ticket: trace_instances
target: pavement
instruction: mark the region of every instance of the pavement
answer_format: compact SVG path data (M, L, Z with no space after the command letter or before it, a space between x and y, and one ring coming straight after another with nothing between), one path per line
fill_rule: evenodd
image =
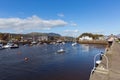
M88 80L120 80L120 43L118 43L114 41L111 47L106 50L104 56L102 56L102 60L100 64L96 67L92 73L91 72L90 79Z

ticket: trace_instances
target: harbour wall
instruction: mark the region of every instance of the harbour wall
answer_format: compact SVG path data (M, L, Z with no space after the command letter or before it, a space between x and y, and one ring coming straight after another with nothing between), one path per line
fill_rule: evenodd
M105 52L102 56L102 58L101 62L98 66L93 68L91 72L89 80L120 80L120 43L114 41L111 46L112 47L106 48Z
M103 44L107 45L109 43L107 41L103 40L90 40L92 41L88 40L82 40L78 41L78 43L83 44Z

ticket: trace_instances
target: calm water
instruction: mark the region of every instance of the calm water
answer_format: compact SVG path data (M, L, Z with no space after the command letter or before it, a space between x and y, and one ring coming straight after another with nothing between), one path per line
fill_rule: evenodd
M20 48L16 49L8 49L0 50L0 80L89 80L89 76L92 68L93 66L93 59L94 55L104 51L104 47L99 45L85 45L79 44L76 46L72 47L71 44L72 43L68 43L63 46L62 46L66 51L65 53L61 54L56 53L56 52L60 47L61 46L52 45L48 45L30 46L32 47L26 46L20 46ZM25 61L24 59L25 57L29 58L28 61Z

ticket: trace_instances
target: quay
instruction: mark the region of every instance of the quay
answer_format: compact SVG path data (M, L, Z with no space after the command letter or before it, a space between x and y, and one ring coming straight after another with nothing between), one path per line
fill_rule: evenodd
M83 44L100 44L107 45L109 43L105 40L90 40L92 41L88 40L79 40L78 43Z
M91 72L89 80L120 80L120 43L114 41L111 46L111 47L106 49L104 54L103 55L105 56L102 56L102 59L100 64L96 67L95 66Z

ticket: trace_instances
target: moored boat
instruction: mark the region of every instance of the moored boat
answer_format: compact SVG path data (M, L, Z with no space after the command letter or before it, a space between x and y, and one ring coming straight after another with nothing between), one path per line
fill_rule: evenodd
M8 43L2 47L5 49L10 48L19 48L19 46L17 44L13 43Z
M72 46L78 45L77 44L77 42L73 43L72 42Z
M3 49L3 44L0 44L0 50Z
M66 51L63 49L61 49L56 52L58 53L64 53Z
M11 49L15 48L19 48L19 46L20 45L14 44L10 47Z

